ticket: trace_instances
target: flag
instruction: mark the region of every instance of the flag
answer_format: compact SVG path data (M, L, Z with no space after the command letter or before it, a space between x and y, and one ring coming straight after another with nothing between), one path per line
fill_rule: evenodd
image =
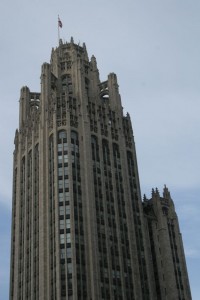
M61 21L59 17L58 18L58 25L61 29L62 27L63 26Z

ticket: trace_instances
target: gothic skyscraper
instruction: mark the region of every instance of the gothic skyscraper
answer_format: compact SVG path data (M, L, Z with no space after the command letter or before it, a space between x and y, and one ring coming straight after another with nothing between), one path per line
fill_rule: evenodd
M86 47L75 44L72 38L70 43L60 42L59 47L52 49L51 62L43 64L41 74L41 93L31 92L28 87L21 88L19 128L15 135L12 229L10 295L10 299L57 300L62 299L77 300L122 299L126 300L159 299L191 299L184 256L183 247L170 256L170 242L180 244L180 239L172 239L174 235L179 234L177 227L174 234L171 224L168 228L168 207L163 211L163 206L155 204L161 200L153 194L152 200L142 202L140 188L133 132L129 114L124 116L118 89L117 76L113 73L109 74L106 81L100 82L96 60L94 56L89 60ZM169 298L170 294L168 280L170 275L158 264L165 263L167 258L160 259L158 251L159 243L154 241L157 237L156 228L162 229L164 224L172 238L165 240L171 265L170 272L181 271L184 278L173 276L173 298ZM164 242L165 235L160 236L160 243ZM161 212L166 222L162 223ZM178 255L182 257L178 264L177 259ZM178 277L179 287L175 282ZM173 259L177 260L175 265Z

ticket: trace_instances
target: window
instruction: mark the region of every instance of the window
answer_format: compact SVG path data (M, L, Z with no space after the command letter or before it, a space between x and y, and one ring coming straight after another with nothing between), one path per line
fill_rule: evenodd
M67 269L68 273L72 273L72 263L68 263L67 265Z
M68 175L68 167L64 167L64 175Z
M66 201L70 201L70 196L69 192L66 192L65 195L65 199Z
M59 202L62 202L63 200L63 193L59 193Z
M59 215L64 215L64 208L65 207L61 206L59 208Z
M64 156L64 163L68 163L68 155L66 153ZM59 158L59 157L58 156L58 158Z
M58 158L58 163L61 164L62 162L62 155L59 155Z
M58 186L60 190L63 186L63 180L59 180L58 182Z
M64 229L64 220L60 220L60 229Z
M77 132L73 131L71 131L71 143L73 144L77 144L78 140L78 136Z
M64 234L60 234L60 243L63 244L64 244Z
M66 234L66 239L67 243L71 243L71 234L69 233Z
M65 258L65 249L60 249L60 256L61 260L63 258Z
M67 248L66 250L67 258L71 258L72 253L72 249L71 248Z
M64 181L64 186L65 188L69 188L69 181L70 180L66 179Z
M66 214L70 214L70 206L68 205L66 205Z
M63 171L62 168L58 168L58 176L62 176L63 175Z
M70 223L70 219L66 219L66 229L70 229L71 225Z
M58 152L62 152L62 144L58 144Z
M67 134L66 131L62 130L64 131L59 131L58 135L59 139L62 139L67 138Z

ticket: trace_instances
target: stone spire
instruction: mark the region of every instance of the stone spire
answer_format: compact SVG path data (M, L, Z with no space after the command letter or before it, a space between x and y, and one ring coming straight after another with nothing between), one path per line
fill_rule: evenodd
M167 187L166 186L165 184L164 186L163 193L163 197L167 199L171 199L171 196L169 191Z

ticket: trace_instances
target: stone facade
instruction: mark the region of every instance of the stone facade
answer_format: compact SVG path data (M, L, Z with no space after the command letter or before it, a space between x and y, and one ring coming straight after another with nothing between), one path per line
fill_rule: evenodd
M106 81L100 82L96 60L94 56L89 60L86 47L75 44L72 38L69 43L60 42L59 47L52 50L50 63L43 63L41 75L41 93L32 93L27 86L21 89L19 127L15 135L14 167L13 172L13 200L10 293L10 299L37 299L41 300L66 299L75 300L86 299L90 300L107 299L153 299L190 299L189 287L183 249L180 238L176 240L183 277L179 283L185 292L178 294L175 275L170 276L174 265L170 247L169 228L165 217L161 217L163 210L156 211L153 198L142 205L133 132L129 114L124 116L118 89L117 76L113 73L109 74ZM150 234L157 235L154 227L165 221L165 233L160 235L160 244L155 242ZM152 251L156 252L156 260L158 265L159 247L163 253L163 268L159 267L155 269ZM166 284L159 277L164 275ZM166 255L162 247L167 249Z
M148 262L152 262L150 269L151 269L150 274L152 274L151 281L151 285L154 286L154 295L155 299L166 299L170 300L183 299L192 299L191 296L183 246L177 215L175 211L174 204L166 185L163 191L163 197L160 196L158 189L152 191L152 197L149 201L145 196L143 203L146 229L145 231L147 243L149 248L148 255Z

